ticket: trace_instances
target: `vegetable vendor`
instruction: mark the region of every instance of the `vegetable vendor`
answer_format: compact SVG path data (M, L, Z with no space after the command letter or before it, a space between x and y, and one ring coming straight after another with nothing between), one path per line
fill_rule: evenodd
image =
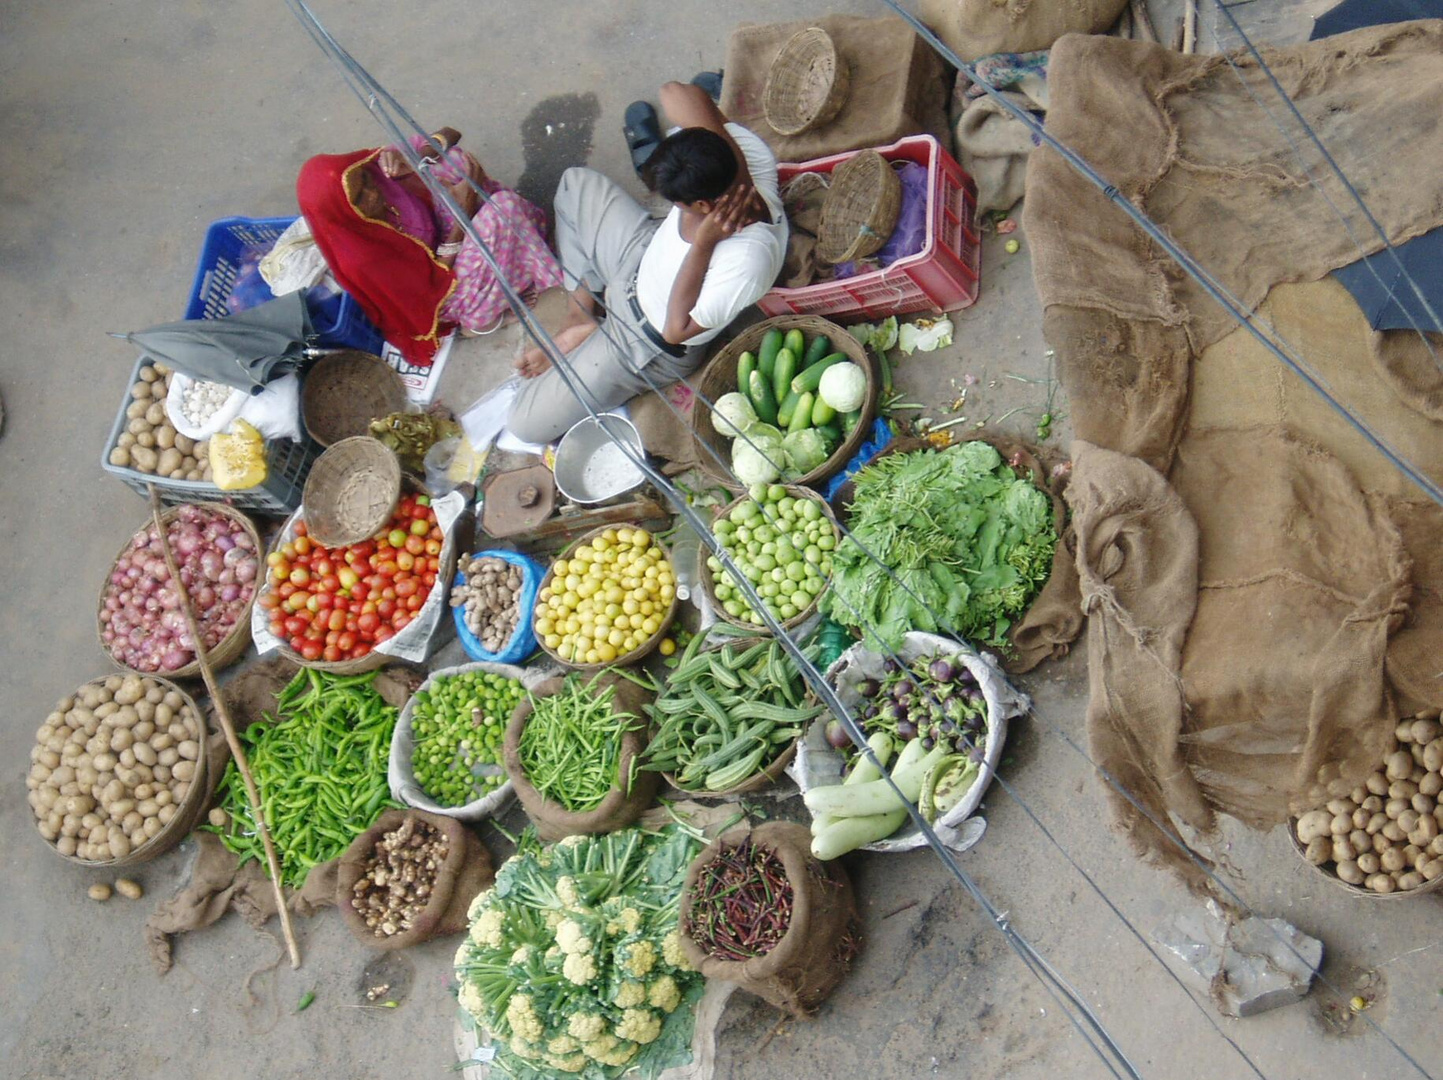
M564 267L579 280L565 324L555 338L590 405L598 411L614 408L640 393L683 379L701 363L702 347L769 289L783 266L788 228L779 195L776 160L761 138L725 118L702 87L672 82L661 88L662 109L678 127L658 143L640 171L649 188L674 204L664 220L655 219L616 184L593 170L573 167L564 174L555 200L557 245ZM516 365L525 380L507 421L512 434L528 442L550 442L589 413L541 348L531 348ZM605 325L597 296L605 293Z
M435 202L398 147L312 157L302 166L297 183L298 204L333 275L409 363L428 367L443 335L454 325L471 334L497 328L511 312L498 280L476 244L466 236L448 208ZM410 144L448 188L502 268L513 287L532 298L562 282L560 267L545 242L545 216L539 208L487 176L477 159L457 146L462 135L445 127L430 137L447 150L441 159L426 140L414 135ZM468 177L488 193L489 201L483 206Z

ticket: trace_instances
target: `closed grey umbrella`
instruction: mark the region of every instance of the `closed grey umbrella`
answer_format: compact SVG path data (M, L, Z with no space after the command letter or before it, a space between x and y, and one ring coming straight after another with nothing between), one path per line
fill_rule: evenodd
M304 359L318 354L306 345L313 332L303 293L298 290L231 316L216 319L184 320L122 335L149 358L197 379L229 385L256 394L270 381L295 370Z

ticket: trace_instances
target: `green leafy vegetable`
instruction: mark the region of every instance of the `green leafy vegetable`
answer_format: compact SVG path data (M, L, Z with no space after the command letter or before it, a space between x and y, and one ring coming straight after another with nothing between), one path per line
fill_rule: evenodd
M825 610L839 623L873 632L890 648L897 648L907 630L952 632L972 643L1005 650L1010 625L1025 611L1050 573L1056 540L1050 500L1028 480L1019 480L993 447L976 440L935 451L883 456L857 474L848 525L856 539L846 538L834 553L832 590L823 600Z

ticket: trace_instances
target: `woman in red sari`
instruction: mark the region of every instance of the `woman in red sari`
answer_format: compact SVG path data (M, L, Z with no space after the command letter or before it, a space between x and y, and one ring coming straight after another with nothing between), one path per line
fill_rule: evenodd
M445 205L437 203L398 149L387 148L313 157L302 167L297 184L298 202L332 274L394 346L413 364L429 366L443 335L455 326L472 333L497 327L509 310L499 282L480 249L465 233ZM545 217L537 207L489 178L473 156L455 146L461 135L446 127L431 137L447 149L443 159L419 135L410 141L419 154L433 161L432 174L447 185L513 287L528 298L561 283L561 271L544 240ZM485 205L466 180L473 180L489 195Z

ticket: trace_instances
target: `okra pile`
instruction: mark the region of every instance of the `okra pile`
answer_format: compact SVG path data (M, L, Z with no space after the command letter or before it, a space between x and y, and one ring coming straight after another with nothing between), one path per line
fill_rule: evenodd
M792 658L775 639L752 644L734 643L702 652L707 633L695 636L650 710L656 732L644 756L644 768L669 773L682 790L721 792L735 787L767 768L805 729L807 723L824 709L819 705L806 705L806 685ZM803 651L813 661L819 648L815 643Z
M388 796L387 766L392 736L398 713L372 686L376 673L336 677L304 668L277 698L277 712L239 732L267 819L280 864L283 883L299 890L313 867L337 857L388 808L400 806ZM209 826L243 863L253 858L265 863L263 848L242 780L232 759L225 772L216 799L228 818L224 826Z

